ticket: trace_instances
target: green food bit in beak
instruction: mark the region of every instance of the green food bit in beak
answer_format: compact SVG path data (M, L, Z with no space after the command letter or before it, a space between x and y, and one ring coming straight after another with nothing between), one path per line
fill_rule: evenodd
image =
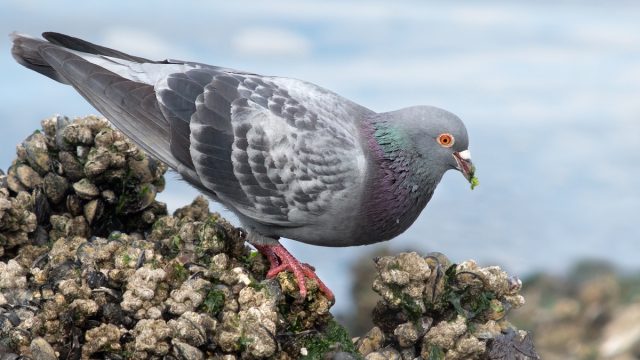
M471 189L472 190L477 186L479 185L479 181L477 177L475 175L470 179Z

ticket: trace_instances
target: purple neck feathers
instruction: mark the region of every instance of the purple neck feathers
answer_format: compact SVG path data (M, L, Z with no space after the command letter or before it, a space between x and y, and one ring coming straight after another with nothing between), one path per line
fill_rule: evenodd
M430 176L427 167L423 166L423 162L406 148L395 142L404 142L395 131L387 131L389 124L372 122L365 123L362 129L364 138L367 142L369 154L373 154L369 160L368 192L364 197L362 212L366 220L362 235L368 237L371 243L371 236L380 241L391 239L403 232L412 224L430 199L442 175Z

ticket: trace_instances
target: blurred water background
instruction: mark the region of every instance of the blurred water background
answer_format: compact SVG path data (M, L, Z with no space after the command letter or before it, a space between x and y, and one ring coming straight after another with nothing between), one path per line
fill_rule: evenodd
M407 232L385 245L395 250L441 251L457 262L473 257L482 264L498 264L523 277L538 271L562 272L580 258L603 259L626 271L640 270L640 165L640 2L630 1L404 1L400 2L327 0L310 2L218 1L42 1L8 0L0 2L0 35L16 31L37 35L43 31L59 31L145 57L189 59L258 73L305 79L332 90L378 112L417 104L434 105L454 112L466 122L481 185L472 192L460 173L448 172L425 211ZM75 91L17 65L10 56L9 38L0 36L0 167L6 170L14 156L14 145L39 126L39 120L57 113L73 117L96 112ZM336 313L350 311L351 265L362 255L376 247L322 248L285 241L287 247L302 260L316 266L318 273L337 294ZM171 174L166 191L159 196L172 210L189 202L198 193ZM230 219L236 218L216 204L211 207Z

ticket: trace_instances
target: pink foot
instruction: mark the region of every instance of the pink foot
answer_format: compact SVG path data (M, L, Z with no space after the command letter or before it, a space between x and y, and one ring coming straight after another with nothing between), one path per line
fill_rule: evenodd
M254 247L270 261L270 269L267 274L267 278L272 279L279 273L283 271L291 271L296 279L299 287L300 293L302 299L306 298L307 291L305 283L305 277L317 280L320 291L324 293L331 302L335 300L334 296L330 289L323 283L315 273L315 269L311 266L305 263L301 263L280 244L274 245L258 245L254 244Z

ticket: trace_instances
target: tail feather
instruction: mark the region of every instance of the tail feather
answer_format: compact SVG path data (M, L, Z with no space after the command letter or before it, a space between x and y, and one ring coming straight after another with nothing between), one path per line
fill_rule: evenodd
M128 79L100 66L88 61L82 57L82 51L98 54L125 57L132 59L143 60L106 48L98 46L91 47L90 43L60 34L48 33L47 35L53 42L44 41L15 33L11 35L13 42L12 54L20 64L62 83L71 85L90 103L139 146L177 171L182 167L172 154L170 148L170 124L161 112L153 86Z
M73 50L96 55L100 55L141 63L158 63L152 60L127 54L119 51L95 44L89 42L78 38L63 34L54 32L45 32L41 35L51 43Z
M61 83L68 84L70 83L63 77L43 59L39 51L40 47L47 42L30 37L26 35L20 34L14 32L10 36L13 42L12 51L11 49L12 55L17 62L22 65Z

